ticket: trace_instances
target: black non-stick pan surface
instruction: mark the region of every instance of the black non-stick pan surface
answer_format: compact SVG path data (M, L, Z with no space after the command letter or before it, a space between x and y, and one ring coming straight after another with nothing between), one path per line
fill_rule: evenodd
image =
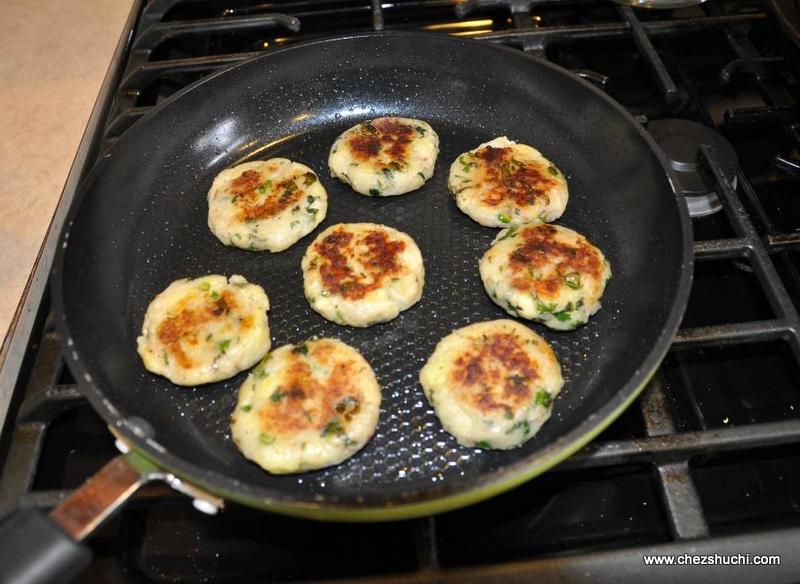
M663 357L686 305L691 275L691 225L671 175L651 139L622 108L599 91L557 67L508 48L436 35L383 33L320 41L273 52L204 80L161 105L127 132L88 176L64 233L53 275L57 319L68 362L80 386L106 421L149 459L210 491L252 505L319 518L386 519L440 511L488 497L545 470L587 442L631 402ZM585 234L605 252L614 270L599 313L585 326L573 332L555 332L527 322L552 345L566 380L550 421L523 447L509 451L482 451L461 446L443 430L423 394L417 374L439 339L460 326L508 316L484 293L476 265L498 230L481 227L458 210L445 187L450 164L458 154L500 135L535 146L567 175L571 200L559 223ZM229 419L246 372L224 382L186 390L146 371L136 352L136 340L148 302L174 279L212 274L240 274L268 291L273 348L317 335L335 337L358 348L375 369L384 396L375 438L352 459L323 471L273 477L240 455L229 437ZM409 233L421 247L427 277L421 301L392 321L365 329L337 326L312 311L304 298L300 259L318 231L338 222L379 222ZM329 195L328 217L316 231L282 253L252 252L223 246L207 228L206 194L216 173L243 161L283 156L310 166L320 175ZM361 121L388 114L426 119L440 135L441 149L434 176L417 192L390 198L364 197L329 177L326 164L330 144L344 130Z

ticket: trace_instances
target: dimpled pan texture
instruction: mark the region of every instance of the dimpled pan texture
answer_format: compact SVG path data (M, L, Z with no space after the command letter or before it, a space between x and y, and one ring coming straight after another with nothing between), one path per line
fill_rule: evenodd
M686 304L691 271L691 245L689 219L650 138L622 109L603 94L557 67L508 48L442 36L413 33L383 33L321 41L277 51L213 76L166 102L131 128L87 177L61 237L53 278L56 314L68 362L81 388L108 423L157 463L217 493L256 506L320 518L385 519L434 512L488 497L544 470L589 440L630 402L663 357ZM418 383L418 372L441 337L467 324L506 317L484 292L476 264L498 231L480 226L460 211L447 193L447 170L455 156L499 135L535 146L569 177L570 203L559 223L586 235L605 252L615 272L603 300L603 308L584 328L563 334L532 325L551 345L559 358L566 383L549 422L523 448L502 452L484 452L460 446L440 426ZM265 288L273 307L270 314L273 347L317 335L337 338L357 348L374 368L383 393L381 418L375 436L360 453L338 466L297 476L270 476L239 454L229 436L229 417L246 372L224 382L186 390L146 371L136 353L136 340L148 302L173 279L211 274L240 274ZM304 298L300 259L318 230L339 222L375 222L409 233L422 250L427 275L423 299L391 322L364 329L338 326L315 313ZM216 173L246 160L286 157L313 168L330 194L328 218L317 230L280 254L254 253L222 245L207 228L205 195ZM441 153L435 174L421 189L402 197L365 198L327 175L329 146L340 133L362 120L390 114L427 120L441 137Z

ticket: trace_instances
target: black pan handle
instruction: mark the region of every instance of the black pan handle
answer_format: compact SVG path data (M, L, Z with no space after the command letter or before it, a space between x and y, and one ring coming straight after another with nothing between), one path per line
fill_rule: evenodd
M0 525L0 581L6 584L47 584L53 582L67 582L73 579L89 564L92 554L87 546L73 539L51 519L36 508L27 508L13 514Z
M30 508L18 511L0 525L0 581L4 584L45 584L55 582L68 582L79 574L91 560L91 552L88 547L80 542L101 524L143 484L156 477L146 464L138 464L140 458L133 455L120 455L113 459L59 505L47 516L38 510Z
M0 584L43 584L68 582L77 576L91 560L91 550L81 542L102 524L145 483L155 480L163 480L173 488L192 497L196 508L202 512L213 514L224 506L223 500L161 469L119 439L121 449L128 453L115 457L46 516L35 508L18 511L0 525Z

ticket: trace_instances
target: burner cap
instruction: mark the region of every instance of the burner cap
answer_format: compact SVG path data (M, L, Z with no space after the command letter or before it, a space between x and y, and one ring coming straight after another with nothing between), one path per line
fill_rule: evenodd
M738 161L734 148L722 135L710 128L698 123L680 119L663 119L650 122L646 127L662 149L678 176L679 182L685 193L691 217L699 217L715 213L722 208L717 193L709 188L699 168L700 145L705 144L713 147L718 157L723 175L735 188Z

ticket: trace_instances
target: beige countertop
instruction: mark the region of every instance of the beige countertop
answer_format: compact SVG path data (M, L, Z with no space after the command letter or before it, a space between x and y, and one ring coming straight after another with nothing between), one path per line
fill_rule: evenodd
M132 0L0 0L0 77L3 81L0 100L0 208L0 338L4 339L4 355L17 309L22 299L57 205L83 133L132 5ZM0 393L6 392L7 387L0 387Z

